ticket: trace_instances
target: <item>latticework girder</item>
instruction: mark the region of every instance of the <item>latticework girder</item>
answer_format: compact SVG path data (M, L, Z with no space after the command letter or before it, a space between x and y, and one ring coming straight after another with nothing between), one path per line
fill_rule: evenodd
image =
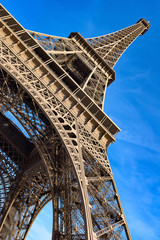
M86 39L88 43L92 46L101 57L106 61L109 66L113 68L116 63L120 57L129 46L139 35L143 35L149 28L150 27L149 22L148 22L144 19L140 19L136 24L113 33L98 37L90 38Z
M120 57L129 46L139 35L143 35L150 27L149 23L144 19L140 19L137 23L131 26L111 34L106 35L98 37L84 39L79 33L71 33L69 38L65 38L47 35L30 31L29 32L54 59L63 67L84 90L94 101L98 106L103 108L106 87L110 85L115 79L115 75L112 69Z
M53 227L52 240L65 239L81 240L110 239L131 239L130 235L106 152L107 147L114 141L119 129L113 122L101 109L104 102L105 89L114 79L115 75L113 69L106 62L108 51L104 46L104 42L108 37L97 38L93 41L89 39L85 41L79 33L73 33L67 38L55 37L27 31L0 5L0 104L1 108L0 121L0 214L0 239L25 239L32 224L38 214L48 201L52 200L53 208ZM133 27L128 28L126 39L134 32L138 35L142 34L148 27L146 20L142 20ZM114 48L110 41L105 43L113 47L111 51L124 42L123 29L118 41L113 35ZM18 122L17 127L12 121L7 119L8 111ZM99 47L103 48L105 55L98 51ZM103 46L99 46L100 42L103 42ZM8 129L7 134L4 129Z

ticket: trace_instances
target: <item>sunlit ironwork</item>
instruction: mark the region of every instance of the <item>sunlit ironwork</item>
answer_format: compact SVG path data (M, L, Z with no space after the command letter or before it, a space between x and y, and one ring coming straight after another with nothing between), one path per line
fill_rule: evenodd
M94 38L85 39L78 33L71 33L68 38L57 37L25 30L1 4L0 6L0 106L1 110L0 117L0 239L25 239L34 220L43 207L51 200L53 204L53 228L52 239L94 240L99 239L131 239L129 231L123 211L106 151L108 146L115 141L115 136L120 130L112 120L103 112L104 98L107 86L115 80L115 74L113 67L128 46L139 36L148 30L150 24L142 18L134 25L114 33Z

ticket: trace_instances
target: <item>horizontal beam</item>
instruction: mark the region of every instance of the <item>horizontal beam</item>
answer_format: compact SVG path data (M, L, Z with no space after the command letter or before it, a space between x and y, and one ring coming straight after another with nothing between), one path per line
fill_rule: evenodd
M100 237L105 234L109 232L114 230L114 229L119 227L123 225L124 225L124 221L122 220L109 226L103 229L96 232L96 236L99 237Z

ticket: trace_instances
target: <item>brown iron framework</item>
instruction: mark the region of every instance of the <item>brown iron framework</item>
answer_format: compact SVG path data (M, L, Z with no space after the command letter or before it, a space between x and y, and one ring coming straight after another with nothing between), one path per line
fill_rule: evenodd
M0 105L1 109L0 118L0 238L4 240L9 239L25 239L34 220L43 207L51 200L53 204L53 228L52 239L83 240L125 239L130 240L131 238L123 211L106 151L109 145L115 141L115 136L120 130L112 120L103 112L104 98L107 86L115 80L115 73L112 68L128 46L140 35L144 34L148 29L150 25L145 19L141 19L134 25L114 33L94 38L85 39L78 33L71 33L68 38L57 37L25 30L1 4L0 6ZM18 124L14 123L8 116L9 113L17 119Z

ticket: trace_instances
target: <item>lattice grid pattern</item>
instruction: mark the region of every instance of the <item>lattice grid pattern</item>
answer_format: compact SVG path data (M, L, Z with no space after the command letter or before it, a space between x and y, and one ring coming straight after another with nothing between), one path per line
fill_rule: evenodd
M140 35L149 29L149 23L142 19L132 26L112 34L86 40L78 33L71 33L68 39L27 31L0 5L0 104L1 110L0 121L0 239L25 239L35 218L44 206L52 199L53 205L53 231L52 240L64 239L77 240L131 239L129 231L106 152L107 147L114 141L119 129L102 111L106 87L115 79L115 74L112 68L126 48ZM8 111L19 121L17 126L5 116ZM22 131L18 126L22 125Z

